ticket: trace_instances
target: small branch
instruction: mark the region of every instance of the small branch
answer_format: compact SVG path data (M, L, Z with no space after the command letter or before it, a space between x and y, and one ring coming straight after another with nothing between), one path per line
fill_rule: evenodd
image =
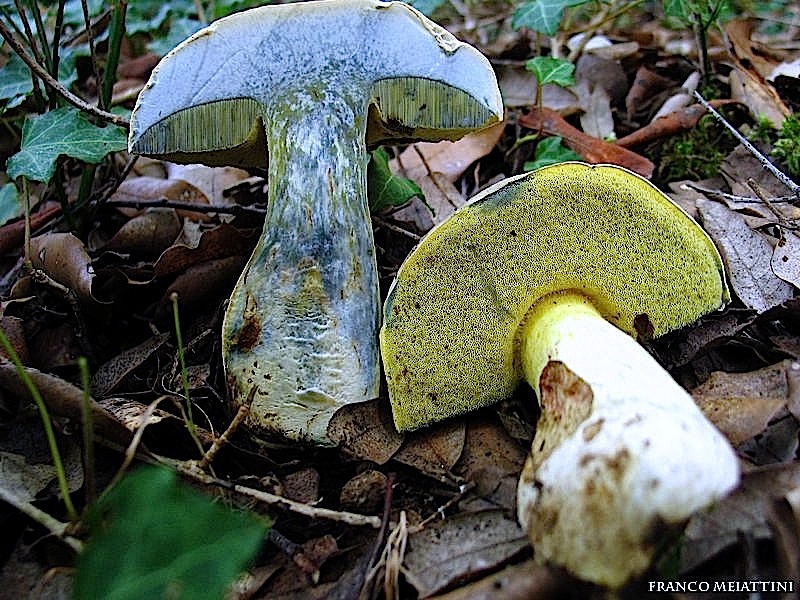
M254 499L269 505L276 506L313 519L321 518L356 526L369 526L378 530L381 526L381 519L375 516L370 516L315 507L262 491L233 483L213 477L198 469L195 463L175 462L162 459L168 464L172 465L180 474L188 477L201 484L216 486Z
M0 499L21 512L46 529L65 543L76 552L79 553L83 550L83 543L79 540L67 534L69 525L60 521L33 505L0 486Z
M800 186L791 179L776 167L756 148L743 136L703 98L701 94L695 91L694 95L703 106L728 129L731 133L761 164L761 165L771 173L785 186L790 190L793 196L800 197Z
M129 124L126 119L100 109L88 103L68 90L58 81L54 78L32 57L28 53L16 39L4 23L0 20L0 34L11 47L34 73L49 87L64 98L68 102L77 108L102 120L125 129L129 129Z
M222 205L205 205L196 203L173 201L163 199L152 201L129 201L125 200L117 201L116 200L107 202L105 206L114 207L134 208L140 210L157 207L160 208L171 208L179 210L201 213L215 213L236 215L249 213L253 214L262 215L266 213L267 210L249 206L237 205L224 206Z
M257 388L254 387L251 393L251 397L247 404L240 406L239 409L226 430L217 438L215 438L213 444L205 453L202 458L197 464L198 468L205 469L213 460L217 454L228 442L230 438L246 417L249 411L248 405L251 402Z

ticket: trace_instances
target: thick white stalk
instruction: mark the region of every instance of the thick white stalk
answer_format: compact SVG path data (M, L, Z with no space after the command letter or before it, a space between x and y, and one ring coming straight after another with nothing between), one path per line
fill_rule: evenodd
M565 294L545 297L531 310L521 333L520 351L525 377L541 398L542 415L518 488L518 518L530 536L538 560L562 565L578 577L615 588L649 567L667 529L681 525L694 513L728 493L738 483L739 464L727 440L709 423L688 394L635 340L606 321L583 295Z
M333 413L344 404L376 398L379 384L377 337L380 304L373 241L366 194L365 102L368 92L356 89L352 95L340 89L320 96L306 92L287 93L279 104L272 106L266 133L269 151L269 206L263 234L231 297L224 320L223 333L226 373L233 397L242 402L250 401L250 422L262 432L291 440L303 440L323 445L329 442L325 429Z

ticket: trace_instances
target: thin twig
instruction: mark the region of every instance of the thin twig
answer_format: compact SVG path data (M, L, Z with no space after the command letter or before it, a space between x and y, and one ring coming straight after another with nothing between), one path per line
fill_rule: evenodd
M760 162L763 167L769 171L785 186L790 190L795 197L800 197L800 186L776 167L735 128L706 101L699 92L694 91L694 95L703 106L729 130L733 136Z
M378 529L381 525L381 519L377 517L316 507L301 503L263 491L232 483L209 475L197 468L197 463L173 461L162 457L165 464L170 464L181 474L188 477L201 484L217 486L235 493L244 495L269 505L276 506L313 519L321 518L356 526L368 526Z
M201 469L205 469L213 460L219 451L229 442L230 438L246 417L249 412L248 404L253 400L249 398L248 403L241 406L227 428L219 437L215 438L211 446L196 465ZM256 388L251 389L251 395L254 395Z
M27 65L47 86L60 95L69 103L81 110L107 122L128 130L129 122L124 118L100 109L88 103L68 90L45 70L21 45L2 21L0 21L0 34L11 47Z
M96 85L99 85L100 79L100 74L94 41L94 34L92 30L91 18L88 5L88 0L81 0L81 4L85 23L91 63Z
M83 549L83 543L79 540L67 534L70 525L59 521L47 513L38 508L29 502L20 498L0 485L0 500L15 508L49 531L79 554Z
M201 213L213 213L237 215L250 213L251 214L262 215L266 213L266 209L249 206L239 205L204 205L195 203L174 201L163 199L149 201L127 200L116 200L107 202L105 206L115 207L134 208L140 210L157 207L158 208L171 208L185 211Z

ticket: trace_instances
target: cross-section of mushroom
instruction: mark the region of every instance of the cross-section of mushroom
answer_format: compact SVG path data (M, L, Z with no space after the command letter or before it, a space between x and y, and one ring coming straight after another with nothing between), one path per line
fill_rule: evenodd
M230 299L223 325L223 359L231 395L238 404L252 398L249 425L264 435L329 444L326 429L333 412L343 404L377 397L379 380L377 340L380 313L375 253L366 197L367 146L391 139L406 141L452 139L502 119L502 106L494 74L486 58L404 3L369 0L323 0L296 4L264 6L224 18L186 40L160 62L139 98L131 120L130 151L173 161L268 168L268 212L263 234Z
M639 333L656 336L681 327L722 306L729 298L720 257L707 235L659 190L642 178L618 167L565 163L504 181L484 192L427 235L402 265L385 305L381 346L395 422L400 430L409 430L508 398L525 379L539 396L542 414L518 488L518 515L541 561L562 565L579 577L616 588L648 567L665 530L681 526L691 514L725 495L738 483L738 462L726 439L708 422L687 393L633 338Z

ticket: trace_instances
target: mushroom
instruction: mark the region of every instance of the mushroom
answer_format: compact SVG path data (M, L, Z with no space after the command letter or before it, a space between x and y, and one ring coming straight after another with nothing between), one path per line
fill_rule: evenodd
M523 379L536 391L542 409L533 443L518 485L518 515L540 561L563 566L578 577L615 589L650 566L665 531L679 528L694 513L728 493L739 481L738 461L728 442L706 419L687 393L631 336L657 336L686 325L729 301L721 258L707 235L678 207L648 181L620 167L572 162L559 164L506 180L484 191L430 232L402 264L385 303L381 348L395 423L404 432L510 397Z
M223 18L190 37L162 59L140 95L131 118L130 151L171 161L268 168L268 209L262 235L232 294L223 321L223 362L233 403L250 403L248 423L261 436L332 444L325 431L330 417L343 404L377 398L380 377L377 343L380 307L376 262L366 191L367 146L390 140L404 141L453 139L502 119L502 103L494 74L486 58L404 3L369 0L326 0L259 7Z

